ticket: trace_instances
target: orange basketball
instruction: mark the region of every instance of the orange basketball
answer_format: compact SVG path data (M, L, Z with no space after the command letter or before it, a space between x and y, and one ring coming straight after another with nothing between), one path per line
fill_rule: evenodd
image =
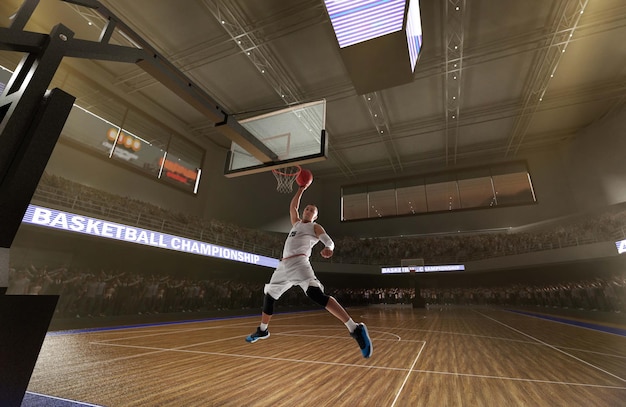
M297 184L302 187L308 187L313 181L313 176L311 171L306 169L301 169L301 170L297 176L296 179Z

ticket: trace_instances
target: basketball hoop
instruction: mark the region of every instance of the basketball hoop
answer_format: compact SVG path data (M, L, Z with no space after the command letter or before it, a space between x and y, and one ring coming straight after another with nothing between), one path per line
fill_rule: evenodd
M423 259L401 259L401 264L402 268L406 268L411 276L415 276L418 271L419 273L420 267L423 272L424 263Z
M277 181L277 191L281 193L291 193L293 188L293 184L297 176L301 172L301 167L297 165L277 169L273 169L272 172Z

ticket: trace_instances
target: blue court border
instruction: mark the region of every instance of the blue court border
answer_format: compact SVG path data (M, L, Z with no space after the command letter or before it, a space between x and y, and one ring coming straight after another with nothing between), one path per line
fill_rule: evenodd
M27 391L25 394L20 407L27 407L31 406L42 407L105 407L99 405L82 402L51 396L41 394Z
M533 317L566 324L594 330L626 337L626 329L608 326L595 323L585 322L577 320L561 317L549 315L516 310L508 309L506 311L510 312Z
M174 321L170 321L147 323L134 324L114 326L88 328L67 330L63 330L48 332L45 336L53 336L75 334L87 333L103 331L110 331L159 326L184 324L202 322L246 318L257 316L260 314L256 314L254 315L233 316L227 317L212 317L195 319Z
M210 321L231 320L249 318L260 318L261 314L262 313L258 312L253 314L232 316L214 317L199 318L195 319L146 323L142 323L125 325L102 327L98 327L78 329L53 331L47 332L46 336L51 336L75 334L87 333L103 331L110 331L159 326L185 324ZM284 315L296 313L318 312L323 309L310 309L308 310L302 310L279 312L277 312L273 315Z

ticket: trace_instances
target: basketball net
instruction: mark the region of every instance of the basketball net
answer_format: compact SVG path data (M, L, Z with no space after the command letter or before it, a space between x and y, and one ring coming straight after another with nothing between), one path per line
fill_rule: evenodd
M293 189L293 184L297 176L301 172L301 167L296 165L278 169L273 169L272 172L277 181L277 191L281 193L291 193Z

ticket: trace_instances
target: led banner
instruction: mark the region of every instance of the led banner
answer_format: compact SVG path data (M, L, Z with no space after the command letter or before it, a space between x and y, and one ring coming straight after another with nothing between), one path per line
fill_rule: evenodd
M63 128L62 135L70 138L102 154L103 157L111 157L130 164L147 173L158 176L159 170L159 161L164 155L165 151L159 147L151 144L139 137L77 106L74 106Z
M278 267L278 259L271 258L252 253L245 252L190 239L120 224L89 217L37 206L30 204L22 222L29 224L100 237L188 253L234 261L243 262L273 268Z
M618 254L622 254L622 253L626 252L626 240L623 240L615 242L617 248Z
M460 271L464 271L465 269L464 265L434 265L430 266L426 266L404 267L381 267L381 274L409 273L412 268L416 273L432 272L439 272Z
M198 168L193 168L190 164L168 153L167 158L161 157L158 160L159 167L162 168L161 178L173 181L177 183L183 184L189 187L194 187L197 181L198 175Z
M357 0L325 0L325 4L340 47L343 48L399 31L403 28L403 22L405 11L405 0L371 0L367 1Z
M199 167L201 159L195 164L187 162L164 150L163 142L157 141L165 138L163 134L152 134L149 138L154 140L151 142L93 114L86 110L75 105L72 109L63 129L62 136L69 138L94 151L98 152L103 157L111 158L129 164L143 172L190 191L197 193L200 171Z

